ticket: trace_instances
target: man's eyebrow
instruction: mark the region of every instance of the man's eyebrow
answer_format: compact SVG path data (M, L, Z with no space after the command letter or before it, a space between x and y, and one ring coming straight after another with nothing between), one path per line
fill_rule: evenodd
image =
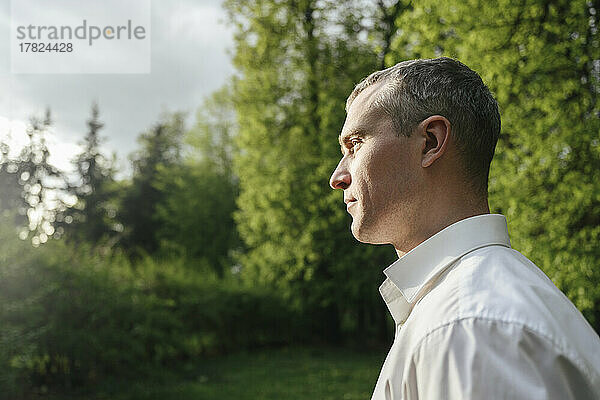
M362 130L358 129L356 130L350 131L349 133L342 135L340 134L338 138L339 143L342 147L351 137L364 137L366 133Z

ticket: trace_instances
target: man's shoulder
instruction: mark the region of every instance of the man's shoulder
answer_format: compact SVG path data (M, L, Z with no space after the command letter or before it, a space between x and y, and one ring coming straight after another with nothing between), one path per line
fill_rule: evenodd
M554 320L558 314L580 313L567 298L537 266L517 251L503 246L488 246L466 254L449 267L432 286L431 290L421 299L414 309L415 315L423 312L430 314L436 309L442 309L444 314L430 320L435 324L436 319L442 324L455 320L467 318L479 318L517 323L534 328L536 323Z
M524 256L515 250L501 246L490 246L468 253L451 266L432 287L431 291L417 303L405 325L407 340L415 346L435 332L451 331L458 325L463 325L467 322L486 327L501 326L508 327L514 331L524 331L545 339L559 350L563 350L585 357L585 353L591 349L597 354L600 350L600 339L579 311L539 268Z
M457 261L456 265L450 270L447 284L456 286L457 308L458 318L475 317L512 322L540 331L546 330L549 322L558 322L557 317L566 314L582 315L569 300L536 265L516 250L500 246L489 246L467 254ZM439 282L443 288L445 282Z
M422 322L427 321L427 328L432 329L456 320L477 317L491 319L531 321L527 316L530 312L537 315L537 308L542 305L539 300L549 298L560 299L562 295L546 275L530 261L515 250L501 246L487 246L468 253L449 266L445 272L434 282L430 282L430 290L415 305L411 315L412 320ZM420 317L428 315L426 319ZM537 300L532 302L532 297Z

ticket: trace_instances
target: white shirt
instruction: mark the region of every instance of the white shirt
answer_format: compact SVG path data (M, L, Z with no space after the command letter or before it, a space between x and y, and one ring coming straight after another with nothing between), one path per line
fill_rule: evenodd
M373 395L372 400L459 399L600 399L600 339L578 310L556 287L548 277L524 256L510 247L505 218L501 215L480 215L457 222L436 234L396 261L384 271L387 278L379 289L396 323L395 338L381 371Z

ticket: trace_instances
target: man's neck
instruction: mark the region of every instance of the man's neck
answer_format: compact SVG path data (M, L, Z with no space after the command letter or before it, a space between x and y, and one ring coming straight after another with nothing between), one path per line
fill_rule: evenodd
M489 206L486 198L480 201L472 202L465 201L456 205L454 208L446 208L435 210L425 216L418 225L419 232L415 233L412 237L410 242L398 243L393 244L399 258L409 251L416 247L421 243L445 228L461 220L478 215L486 214L490 214Z

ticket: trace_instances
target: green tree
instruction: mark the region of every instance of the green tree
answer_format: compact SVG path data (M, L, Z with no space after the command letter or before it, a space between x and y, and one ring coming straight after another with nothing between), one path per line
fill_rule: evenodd
M10 147L5 142L0 142L0 189L0 213L6 216L13 215L15 227L26 224L26 211L23 203L22 192L22 188L19 183L18 168L18 162L9 157ZM21 208L21 213L18 212Z
M141 149L132 155L133 171L132 181L124 193L119 207L124 227L124 236L123 245L134 255L145 252L151 254L157 251L159 247L156 233L160 228L160 222L157 216L157 205L164 200L166 194L156 186L162 169L177 165L181 162L181 144L184 131L184 119L182 114L175 113L165 117L147 132L142 134L139 138Z
M235 151L234 137L237 130L235 123L235 116L229 87L225 87L206 99L198 111L196 124L185 136L187 146L181 163L164 166L160 169L155 187L164 194L164 198L158 203L156 209L159 226L156 236L164 251L175 251L188 259L208 264L222 277L225 269L233 265L232 255L239 250L240 244L233 218L238 190L237 177L233 174L232 161Z
M391 249L357 246L349 233L349 220L343 208L341 193L334 193L327 185L328 179L340 157L337 138L345 117L345 99L359 80L375 69L380 61L371 43L366 40L370 16L362 16L361 2L273 1L247 1L226 1L226 6L236 29L234 63L238 71L234 86L234 100L240 128L237 141L240 150L234 164L240 179L239 209L235 219L247 249L241 260L243 276L250 282L277 286L299 308L313 314L315 333L328 338L339 338L339 331L358 332L363 339L368 326L380 337L385 333L385 315L376 289L383 279L381 269L394 257ZM375 34L380 43L386 41Z
M7 168L14 170L21 188L21 203L18 208L19 215L27 216L26 225L20 228L20 235L22 239L30 238L34 246L44 243L55 233L54 222L59 218L65 208L60 195L64 189L64 178L62 172L49 163L50 152L46 144L45 136L52 124L50 110L47 110L43 118L31 117L27 131L29 141L21 151L18 159L8 163Z
M600 118L599 93L600 59L598 25L599 1L565 1L526 0L518 3L507 1L492 3L475 0L460 3L445 1L420 1L413 11L402 16L395 23L402 28L394 38L389 64L410 58L446 55L456 57L480 73L495 94L500 104L503 126L490 178L490 202L493 210L507 214L513 246L535 261L574 302L584 313L596 330L600 332L600 272L598 268L600 228Z
M76 175L77 183L69 185L68 192L77 199L73 207L69 208L61 220L66 222L62 224L73 239L95 243L103 239L114 238L120 227L115 218L117 213L115 199L116 195L114 191L115 185L113 177L114 173L111 160L102 154L100 148L101 139L98 132L104 125L99 119L99 112L98 105L94 103L91 110L91 116L87 123L89 129L84 139L84 149L73 161L76 168Z

